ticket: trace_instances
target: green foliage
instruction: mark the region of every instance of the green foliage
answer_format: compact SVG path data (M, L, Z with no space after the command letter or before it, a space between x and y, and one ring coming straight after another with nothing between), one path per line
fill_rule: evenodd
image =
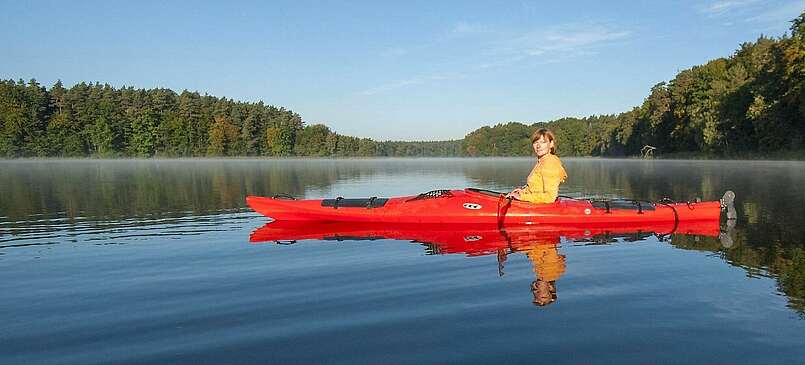
M207 156L214 156L237 155L238 152L239 132L238 128L234 125L224 116L214 116L214 123L210 127L208 135L208 141Z
M112 143L114 139L114 134L105 117L101 117L96 120L96 123L88 130L91 147L94 153L100 156L108 156L112 150Z
M450 140L446 141L422 141L418 142L396 141L386 141L377 143L377 156L400 157L435 157L439 156L448 157L455 157L462 156L462 140Z
M156 145L156 133L158 126L158 122L157 115L152 111L148 109L142 109L132 114L127 135L128 139L129 154L134 156L149 157L154 154Z
M672 80L655 85L642 105L630 111L616 115L595 116L584 118L567 118L531 125L529 131L543 126L553 130L557 136L559 153L574 156L607 156L638 155L645 145L655 146L657 154L672 153L705 153L709 155L748 155L759 152L798 150L805 149L805 12L792 22L791 33L778 39L763 37L752 43L745 43L730 57L717 59L679 72ZM529 146L522 146L523 135L528 132L512 133L525 125L512 123L480 128L468 134L463 141L462 150L468 156L522 155L531 151Z
M332 133L329 128L321 124L316 124L304 127L297 136L297 142L294 148L296 154L303 156L327 156L332 155L335 149L328 146L328 138Z
M394 149L382 149L380 143L367 139L338 135L322 124L306 126L299 115L286 109L257 103L243 103L187 91L177 94L167 89L144 90L127 87L116 89L108 85L80 83L67 90L59 81L48 91L34 80L27 82L0 79L0 157L52 156L96 156L105 157L128 156L146 157L155 156L361 156L396 155ZM422 142L439 144L443 142Z
M492 127L484 127L472 132L466 136L462 145L462 150L465 155L473 157L484 156L529 156L531 143L530 139L533 129L519 122L510 122L503 124L498 124Z
M257 103L243 103L187 91L177 94L167 89L144 90L127 87L116 89L108 85L80 83L67 90L59 81L48 91L34 80L27 82L0 79L0 157L51 156L147 157L154 156L303 156L326 157L421 156L460 156L460 141L396 142L377 142L370 139L339 135L322 124L305 125L299 115L286 109Z
M293 150L293 135L287 126L275 126L273 127L269 127L266 132L266 136L268 151L271 156L290 156Z
M47 143L44 134L50 112L49 106L50 102L46 90L33 79L26 83L22 80L16 81L9 80L0 82L0 156L12 157L17 156L34 156L46 154Z

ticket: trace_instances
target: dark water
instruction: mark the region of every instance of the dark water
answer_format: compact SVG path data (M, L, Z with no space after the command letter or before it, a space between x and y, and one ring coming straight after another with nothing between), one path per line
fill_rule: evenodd
M388 239L327 241L311 240L288 245L249 242L249 234L267 221L245 207L244 196L285 193L312 198L410 195L439 188L477 187L503 191L522 183L533 162L528 159L413 159L409 160L143 161L0 161L0 363L374 363L536 363L792 363L805 359L805 162L733 162L564 159L570 177L561 194L579 197L627 197L655 200L668 196L677 200L718 199L727 188L736 191L739 219L729 248L716 238L675 235L662 240L652 235L611 239L605 245L563 238L559 245L543 251L545 260L535 259L532 251L472 256L440 252L434 245ZM543 306L534 305L531 283L542 274L555 278L556 302Z

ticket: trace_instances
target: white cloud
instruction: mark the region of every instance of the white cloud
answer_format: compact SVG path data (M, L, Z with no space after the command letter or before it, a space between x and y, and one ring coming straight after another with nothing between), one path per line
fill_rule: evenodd
M718 0L696 9L709 17L718 19L726 26L733 26L740 24L752 27L755 31L762 32L780 33L788 29L788 22L801 14L805 8L805 1L801 0L788 1L784 0L776 1L746 0Z
M432 82L451 80L458 79L464 77L465 75L461 73L443 73L441 74L436 74L414 77L406 79L396 80L374 87L357 92L355 94L363 96L368 96L406 87Z
M756 15L749 18L750 21L774 25L784 24L791 25L788 22L799 16L805 9L805 1L797 1L792 3L770 9L763 11Z
M699 9L701 12L712 15L718 15L722 14L757 3L760 0L721 0L712 2Z
M547 59L554 58L564 59L575 56L584 56L595 54L595 49L629 37L632 33L625 30L615 29L607 26L592 24L568 24L557 27L533 31L509 39L501 42L500 52L533 57L539 57Z
M451 58L460 59L460 64L452 63L450 71L393 80L355 93L358 95L367 96L416 85L448 81L466 77L472 74L511 66L521 62L528 62L544 64L562 62L581 57L589 57L595 55L598 49L630 37L630 31L598 23L572 23L521 32L501 31L477 24L457 23L450 29L450 33L470 39L448 38L432 47L434 52L448 52L444 49L459 49L462 54L452 54ZM447 47L445 42L460 44L468 42L473 46L453 48ZM403 54L404 48L391 48L387 51L390 55Z

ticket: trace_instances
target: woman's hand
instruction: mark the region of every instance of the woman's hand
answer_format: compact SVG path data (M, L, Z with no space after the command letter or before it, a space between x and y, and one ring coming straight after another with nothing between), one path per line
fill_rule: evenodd
M525 186L515 188L515 189L506 195L505 197L508 198L520 199L520 195L527 186L528 185L523 185Z

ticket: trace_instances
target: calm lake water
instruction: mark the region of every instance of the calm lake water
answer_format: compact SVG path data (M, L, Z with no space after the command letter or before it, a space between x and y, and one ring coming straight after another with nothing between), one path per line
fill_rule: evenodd
M179 363L500 363L781 363L802 362L805 349L805 162L649 161L564 158L569 177L560 193L575 197L624 197L653 200L669 197L675 200L718 199L728 189L737 193L738 222L727 248L717 237L639 235L579 241L565 238L539 261L528 252L476 255L439 249L438 245L390 239L301 240L293 244L250 243L249 235L268 221L245 206L244 196L284 193L306 198L410 195L442 188L476 187L501 191L522 184L534 161L527 159L240 160L50 161L0 161L0 358L2 364ZM555 279L556 301L546 306L535 306L531 285L540 274Z

